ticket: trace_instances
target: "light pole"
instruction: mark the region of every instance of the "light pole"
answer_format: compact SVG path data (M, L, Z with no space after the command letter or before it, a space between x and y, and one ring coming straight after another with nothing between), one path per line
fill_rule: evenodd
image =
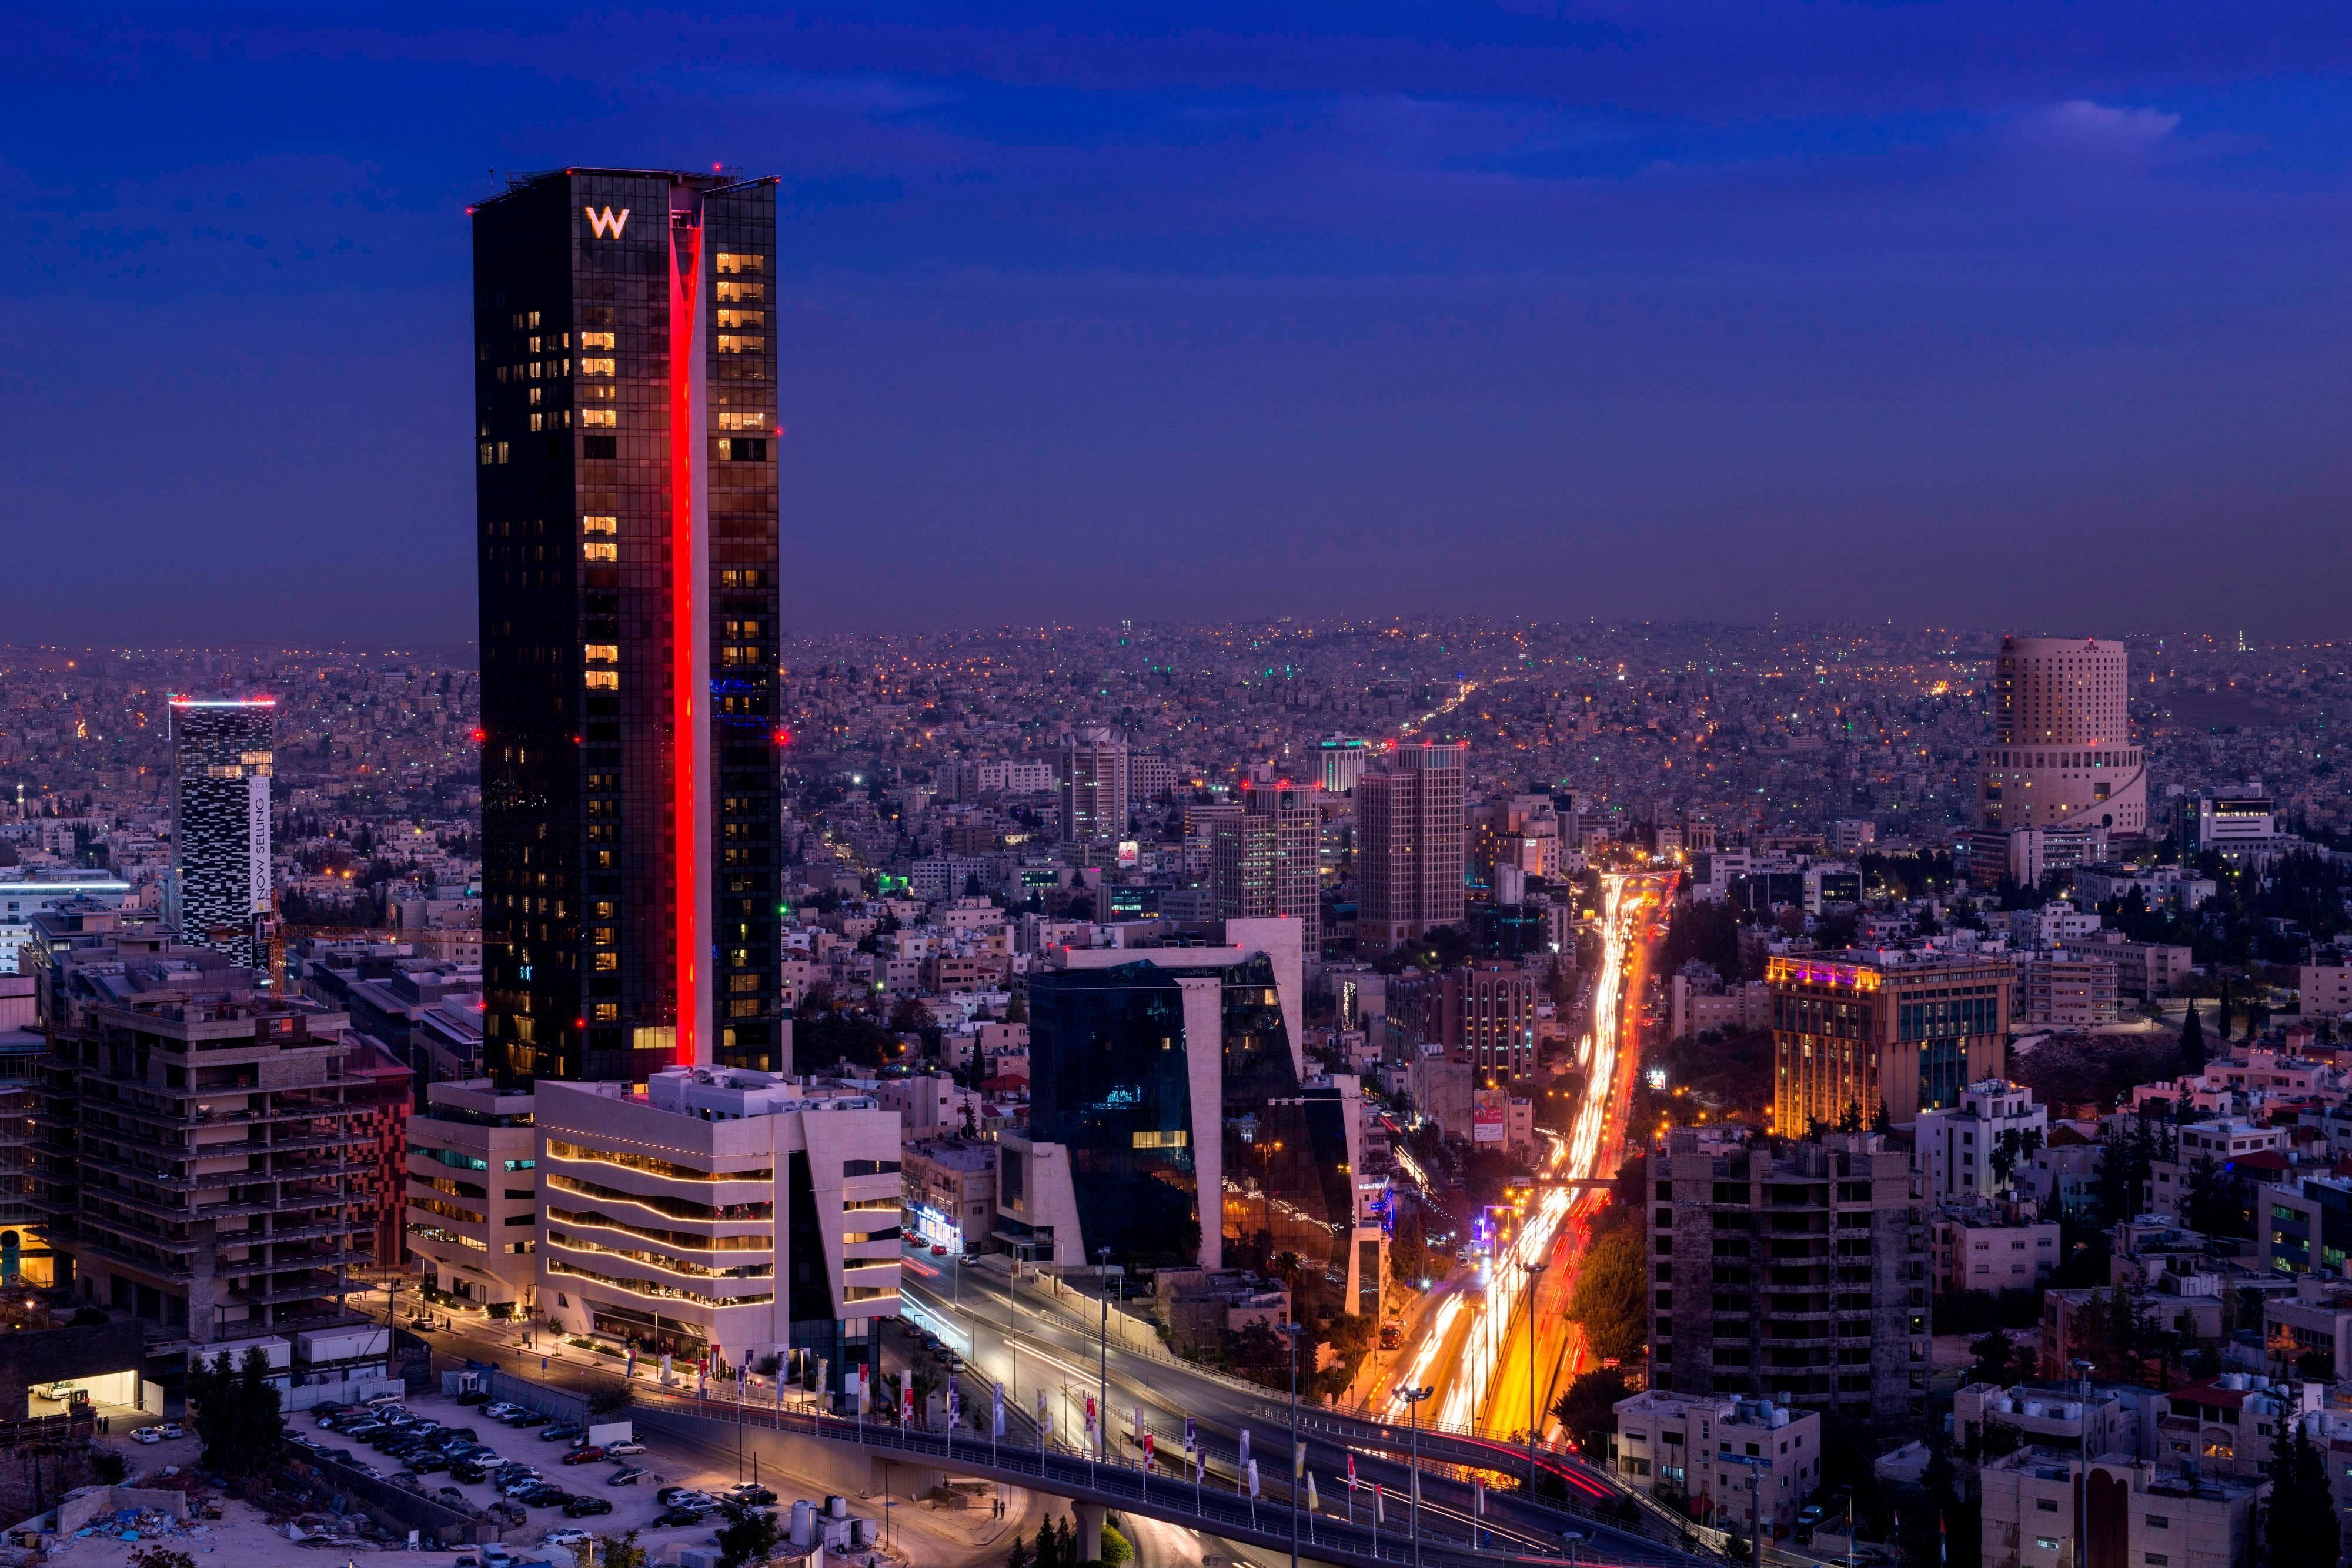
M1549 1264L1530 1260L1524 1264L1528 1282L1529 1345L1528 1351L1528 1485L1529 1499L1534 1498L1536 1491L1536 1374L1539 1329L1536 1294Z
M1301 1473L1301 1452L1298 1430L1297 1350L1299 1338L1307 1330L1294 1320L1281 1326L1289 1349L1290 1395L1289 1419L1293 1471L1290 1483L1291 1538L1290 1568L1297 1568L1299 1542L1298 1491Z
M1108 1453L1107 1432L1108 1417L1107 1363L1108 1259L1112 1250L1108 1245L1097 1248L1098 1293L1100 1300L1100 1315L1098 1333L1098 1392L1095 1439L1097 1454Z
M1421 1489L1421 1473L1418 1467L1418 1406L1434 1394L1434 1386L1405 1387L1399 1392L1408 1404L1411 1425L1411 1465L1409 1503L1409 1530L1415 1568L1420 1565L1420 1543L1418 1534L1418 1504Z
M2079 1469L2077 1490L2075 1562L2078 1568L2087 1568L2088 1434L2090 1426L2091 1360L2075 1358L2069 1364L2082 1384L2082 1402L2080 1406L2078 1427Z

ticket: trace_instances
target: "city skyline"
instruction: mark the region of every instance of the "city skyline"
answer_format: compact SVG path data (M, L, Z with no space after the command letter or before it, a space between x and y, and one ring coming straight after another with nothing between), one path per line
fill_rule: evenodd
M30 27L11 198L28 238L0 284L20 308L1 398L22 440L6 493L18 515L73 520L31 532L15 637L102 643L131 624L175 642L339 635L400 643L462 638L473 598L465 473L447 454L467 416L465 209L520 172L585 162L772 170L780 176L780 423L792 625L826 632L1053 620L1088 601L1144 620L1416 612L1810 621L1867 601L1975 625L2221 623L2303 637L2328 630L2347 580L2333 528L2349 484L2327 413L2348 300L2335 265L2347 221L2336 162L2347 20L2318 9L2163 26L2119 5L2050 20L2031 10L1680 16L1412 11L1363 20L1214 10L1104 25L1043 6L976 19L713 16L707 35L621 16L490 34L426 7L377 29L143 26L137 10ZM117 546L104 574L77 569L77 541L96 532Z

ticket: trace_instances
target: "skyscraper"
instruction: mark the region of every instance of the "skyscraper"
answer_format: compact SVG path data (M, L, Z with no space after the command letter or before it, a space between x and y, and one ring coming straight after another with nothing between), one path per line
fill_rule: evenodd
M188 943L226 953L239 965L263 969L268 964L268 918L271 904L271 789L275 698L215 699L173 696L167 705L173 766L171 871L165 884L165 919Z
M2126 650L2119 641L2004 637L1995 667L1995 739L1982 753L1980 796L1982 826L2003 833L2024 828L2097 827L2119 835L2142 833L2147 821L2147 779L2142 751L2128 742Z
M774 347L767 287L776 266L773 182L682 172L573 169L526 178L474 209L478 561L483 683L486 1053L491 1072L507 1086L541 1077L639 1081L672 1062L781 1068L776 930L778 508Z
M1241 812L1213 821L1211 841L1212 914L1217 920L1288 918L1301 922L1302 951L1319 957L1321 948L1319 854L1319 817L1315 789L1285 781L1271 786L1243 787Z
M1058 781L1061 837L1066 843L1106 843L1124 839L1129 826L1129 753L1124 738L1107 727L1089 727L1077 730L1065 738Z
M1381 952L1416 938L1433 926L1458 924L1463 915L1465 795L1463 747L1425 743L1391 749L1379 766L1360 777L1355 793L1358 827L1359 947L1365 953Z

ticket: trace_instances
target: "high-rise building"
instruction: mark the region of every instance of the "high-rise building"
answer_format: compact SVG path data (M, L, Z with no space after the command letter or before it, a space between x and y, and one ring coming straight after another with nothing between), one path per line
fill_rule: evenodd
M1981 823L1988 836L2031 828L2100 828L2118 836L2144 833L2147 824L2147 781L2144 753L2129 741L2126 702L2127 660L2121 642L2078 639L2004 637L1997 658L1994 680L1995 737L1982 751L1980 793Z
M1214 821L1211 830L1212 915L1218 919L1291 918L1302 923L1302 951L1319 956L1321 949L1319 857L1319 815L1314 789L1284 782L1243 789L1241 813Z
M1334 734L1318 743L1318 753L1321 788L1330 795L1340 796L1350 795L1370 759L1376 755L1370 741Z
M1061 841L1069 844L1097 844L1114 842L1126 837L1129 820L1129 776L1128 746L1122 737L1106 727L1088 727L1076 730L1064 740L1058 779Z
M168 702L173 779L171 869L165 883L165 920L190 943L221 951L241 965L267 967L272 885L270 811L275 698L213 699L173 695Z
M1851 1114L1870 1124L1883 1103L1890 1125L1911 1126L1924 1111L1958 1107L1967 1085L2004 1077L2015 971L2006 957L1869 949L1772 957L1767 967L1776 1059L1775 1127L1789 1136L1801 1135L1814 1123L1837 1125Z
M485 1046L490 1075L504 1088L542 1078L635 1081L674 1062L781 1066L776 952L778 529L776 360L768 287L776 268L773 182L683 172L572 169L525 179L474 209L478 567L483 693Z
M1677 1394L1766 1397L1887 1425L1909 1422L1925 1412L1928 1358L1927 1236L1924 1215L1912 1193L1911 1155L1872 1134L1831 1134L1818 1140L1724 1145L1696 1128L1669 1133L1650 1155L1654 1275L1650 1322L1651 1387Z
M1366 953L1381 952L1416 938L1433 926L1457 925L1463 914L1465 798L1464 747L1424 743L1388 751L1379 767L1362 773L1355 791L1358 828L1359 947Z

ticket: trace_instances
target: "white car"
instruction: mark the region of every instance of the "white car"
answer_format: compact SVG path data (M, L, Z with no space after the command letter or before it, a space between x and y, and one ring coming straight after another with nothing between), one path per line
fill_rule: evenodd
M646 1452L646 1445L632 1441L621 1442L604 1446L604 1453L609 1457L635 1455Z
M563 1528L550 1531L542 1539L542 1544L567 1547L592 1540L591 1532L580 1528Z
M134 1429L130 1435L133 1441L148 1445L158 1444L164 1440L163 1434L160 1428L152 1426Z

